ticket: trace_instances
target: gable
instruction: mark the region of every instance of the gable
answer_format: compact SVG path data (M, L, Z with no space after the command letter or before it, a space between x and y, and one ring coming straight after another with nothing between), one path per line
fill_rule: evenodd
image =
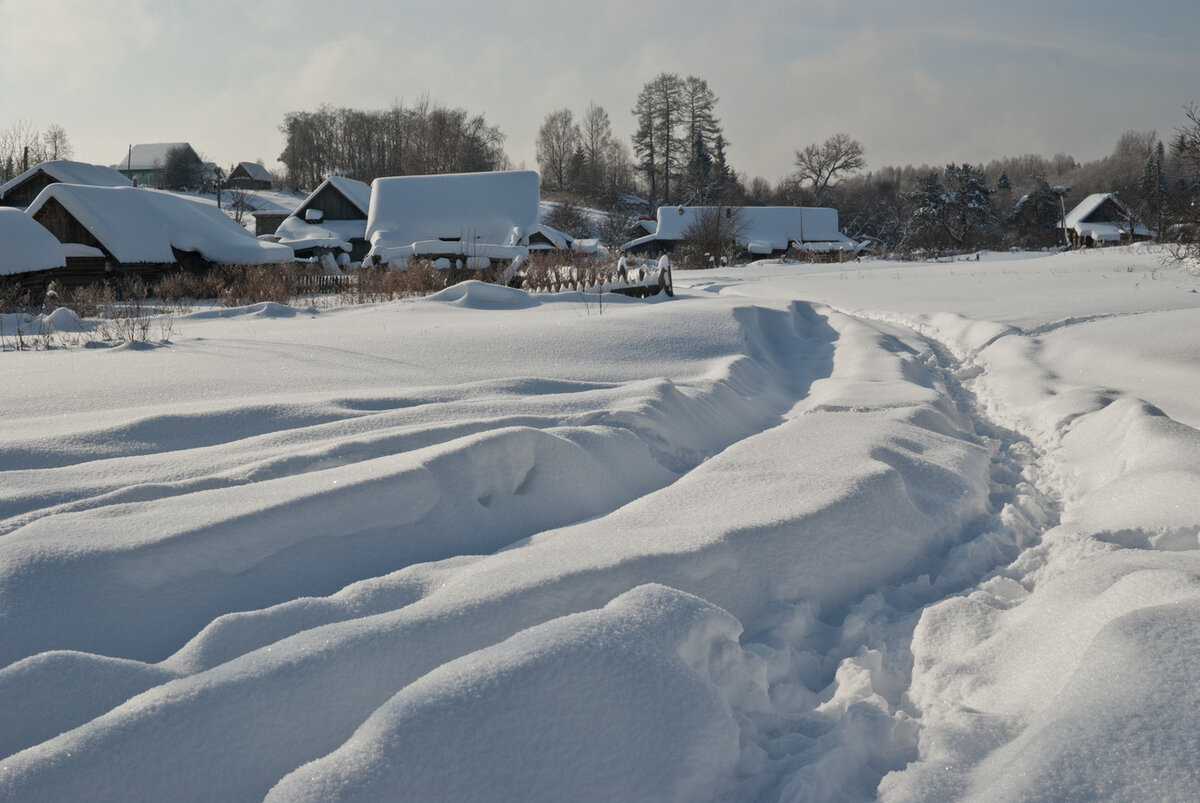
M273 178L269 171L264 166L254 162L248 162L244 161L239 163L235 169L230 173L230 179L237 178L247 178L256 181L272 182Z
M52 160L40 164L22 173L0 187L0 204L11 206L29 206L45 186L56 182L97 186L131 186L130 180L112 168L87 163L64 160Z

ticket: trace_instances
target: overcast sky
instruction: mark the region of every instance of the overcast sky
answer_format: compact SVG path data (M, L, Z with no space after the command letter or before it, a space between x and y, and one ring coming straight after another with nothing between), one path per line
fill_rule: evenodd
M1200 102L1200 4L1179 2L909 0L872 2L767 0L665 2L605 0L584 4L522 0L501 2L338 0L0 0L0 130L18 120L64 126L80 160L114 165L132 142L188 141L206 158L224 166L260 158L272 168L284 145L278 128L286 112L321 105L379 108L424 97L483 115L506 135L506 150L516 166L536 168L534 140L546 113L567 106L579 115L592 100L608 109L616 136L629 141L635 97L645 83L662 71L705 78L716 95L734 169L774 181L791 171L795 149L843 131L863 142L869 166L985 161L1005 155L1069 153L1082 162L1106 155L1124 130L1155 130L1168 141L1189 102Z

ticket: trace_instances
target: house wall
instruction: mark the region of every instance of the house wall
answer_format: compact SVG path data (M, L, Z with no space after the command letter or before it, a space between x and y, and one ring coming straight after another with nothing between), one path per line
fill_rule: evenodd
M0 205L16 207L27 207L32 204L37 195L47 186L58 181L44 173L38 172L23 183L10 189L0 201Z
M331 185L327 185L323 190L314 197L301 209L296 211L296 215L303 219L305 209L319 209L323 214L325 220L366 220L366 216L340 192Z
M101 249L106 255L110 253L92 233L67 211L56 198L49 198L34 216L34 219L50 232L62 243L77 243Z

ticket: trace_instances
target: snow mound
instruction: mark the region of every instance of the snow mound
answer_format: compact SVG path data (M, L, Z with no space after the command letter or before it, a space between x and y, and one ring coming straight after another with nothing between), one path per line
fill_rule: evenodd
M763 661L737 645L740 626L728 613L696 597L663 586L649 585L633 589L598 610L570 615L521 632L506 641L445 664L404 689L376 711L341 748L282 779L267 800L523 800L527 801L692 800L706 798L726 784L739 756L739 731L733 711L748 703L767 708Z
M538 301L524 290L473 280L454 285L427 297L428 300L442 302L465 308L487 310L508 310L525 309L538 306Z

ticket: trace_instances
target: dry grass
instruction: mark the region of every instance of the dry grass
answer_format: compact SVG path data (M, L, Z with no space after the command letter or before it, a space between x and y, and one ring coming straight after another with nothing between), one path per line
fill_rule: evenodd
M586 290L625 278L619 275L618 261L610 257L570 255L569 259L553 252L534 252L523 264L524 277L521 287L534 292L558 292L574 290Z

